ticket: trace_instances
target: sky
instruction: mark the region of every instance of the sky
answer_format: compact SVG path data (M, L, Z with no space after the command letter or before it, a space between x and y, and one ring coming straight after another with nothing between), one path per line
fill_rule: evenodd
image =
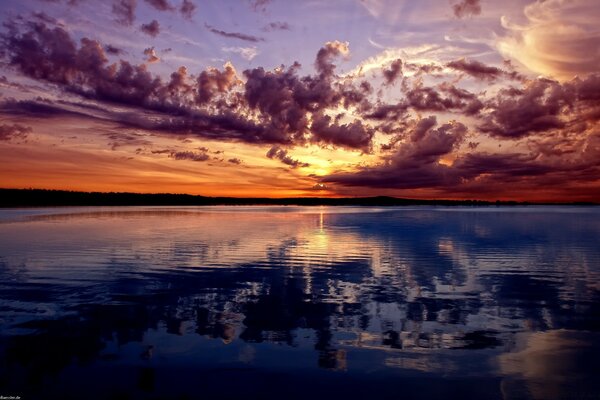
M189 193L210 196L263 197L335 197L384 195L410 198L551 201L600 201L600 3L596 0L326 0L288 1L280 0L1 0L0 12L0 187L106 191Z

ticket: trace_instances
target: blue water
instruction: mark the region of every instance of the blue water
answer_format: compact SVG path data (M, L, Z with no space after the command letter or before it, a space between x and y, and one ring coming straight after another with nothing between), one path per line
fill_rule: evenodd
M76 208L0 210L0 395L47 399L187 399L355 399L600 399L600 207L398 207L82 207Z

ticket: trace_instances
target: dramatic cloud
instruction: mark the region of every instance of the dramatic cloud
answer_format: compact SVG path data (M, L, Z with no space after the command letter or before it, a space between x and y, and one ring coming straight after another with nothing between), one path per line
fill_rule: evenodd
M436 128L436 118L432 116L404 124L406 129L400 130L383 150L394 151L392 155L383 156L380 165L360 167L357 171L336 172L324 178L322 182L331 182L339 185L378 188L417 189L434 189L452 195L478 196L484 193L496 193L500 185L510 182L516 190L543 188L568 180L572 185L584 185L597 182L600 171L600 133L597 129L600 113L600 76L594 75L584 79L577 79L563 84L543 78L529 81L521 88L502 89L482 105L477 130L496 138L515 140L528 138L528 152L475 152L480 142L466 142L467 151L458 151L466 139L467 127L458 122L450 122ZM472 99L472 94L445 82L437 88L444 93L456 92L455 98ZM385 118L390 111L384 110L379 113Z
M341 103L353 104L358 97L348 85L336 87L331 81L331 75L298 77L296 71L299 66L295 65L286 71L265 72L262 68L245 71L247 83L240 87L235 69L228 63L222 71L212 68L202 71L194 81L184 67L171 74L170 80L166 82L150 73L144 65L133 65L126 61L110 64L100 43L84 38L79 47L61 27L50 28L35 23L26 34L11 36L7 47L9 64L27 76L58 85L63 90L91 99L118 103L156 113L113 113L105 118L111 118L126 126L178 134L198 135L225 140L237 140L253 143L300 145L310 142L368 150L374 130L358 121L341 124L318 112ZM329 71L333 71L332 56L325 56L320 52L319 60ZM246 106L255 114L255 119L247 119L242 112ZM152 60L156 55L150 47L145 54ZM309 130L313 113L314 131ZM328 45L329 51L338 52ZM238 85L239 91L233 90Z
M90 116L88 113L65 108L60 104L55 104L45 99L38 98L34 101L30 100L23 100L19 101L14 99L7 99L4 101L0 102L0 113L7 115L43 119L67 117L80 117L85 118ZM92 109L91 105L86 107Z
M282 143L292 143L293 137L289 136L288 131L298 140L302 140L307 128L308 122L306 115L305 104L297 97L301 95L300 91L293 92L293 87L304 88L295 74L295 69L289 69L285 72L277 73L266 71L261 67L244 71L246 81L244 95L249 108L260 112L259 117L273 139Z
M499 38L497 45L499 50L507 57L515 59L534 72L562 80L568 80L577 75L583 75L599 71L600 59L600 32L597 27L600 19L600 8L596 0L547 0L534 2L526 7L524 11L528 21L525 25L517 25L503 18L503 25L509 31L509 35Z
M18 124L11 124L13 125L5 124L0 124L0 141L10 141L18 139L25 139L32 132L32 128L28 127Z
M402 60L400 59L396 59L390 64L389 69L383 69L383 71L382 72L386 82L386 84L390 85L390 84L394 83L395 80L402 75Z
M264 41L264 39L259 37L254 36L241 33L233 32L226 32L215 28L210 25L205 24L206 28L211 32L218 35L228 38L232 38L250 42L257 42Z
M137 4L137 0L113 0L112 11L116 17L116 21L124 25L132 25L135 19L135 11Z
M195 12L197 7L196 6L191 0L183 0L179 10L182 16L187 19L191 20Z
M496 67L486 65L476 60L472 60L460 59L447 63L446 66L455 70L463 72L477 79L490 81L498 78L503 75L504 72L500 69Z
M271 159L278 159L283 163L293 168L304 167L309 167L311 164L301 162L297 160L293 159L288 155L287 150L281 148L277 146L273 146L267 153L266 156Z
M457 18L462 18L468 16L475 16L481 14L481 9L480 0L462 0L461 2L452 6L454 14Z
M201 72L197 79L198 89L196 100L201 104L209 102L218 94L225 93L237 84L239 83L235 69L230 63L227 63L224 68L224 72L213 67Z
M315 62L315 67L322 77L329 77L334 75L335 66L333 63L333 59L339 56L349 56L349 42L332 41L334 42L327 42L324 47L321 48L317 54Z
M361 120L356 120L351 123L344 124L340 124L327 115L316 113L313 117L310 129L312 133L312 141L316 143L330 144L345 147L351 149L361 149L369 152L372 138L375 132L371 127L363 124Z
M553 129L562 128L564 124L560 117L563 111L570 106L571 95L565 91L564 87L556 82L545 80L537 80L532 82L524 90L502 90L487 106L491 111L483 118L484 122L479 125L479 130L485 133L502 138L519 138L537 132L543 132Z
M160 78L152 75L144 64L134 65L122 60L115 64L109 64L102 47L98 42L84 38L79 48L64 29L58 27L50 29L36 23L25 36L11 36L7 44L9 62L12 67L29 77L58 85L63 90L91 99L112 102L164 114L162 118L155 117L151 118L139 113L112 115L121 123L146 129L193 133L200 132L204 135L215 135L220 133L229 138L253 142L271 141L262 134L262 129L244 118L224 109L211 114L199 107L218 94L222 93L235 84L235 72L230 65L222 72L211 69L199 74L196 84L187 75L187 69L181 68L172 74L170 80L164 83Z
M367 85L356 88L340 84L336 85L332 82L335 66L332 62L336 56L348 54L348 44L337 42L328 42L317 54L315 65L320 75L299 77L296 72L301 66L296 63L286 70L282 68L272 72L266 71L261 67L244 71L246 79L244 96L250 109L259 112L258 117L264 127L268 136L281 144L303 144L308 140L313 143L327 144L365 151L369 150L374 130L358 120L349 123L341 124L321 111L340 105L348 105L355 104L363 100L364 93L371 88Z
M459 145L464 139L468 128L459 122L451 122L434 129L437 124L435 116L431 116L416 122L409 133L408 138L393 155L389 157L380 165L372 167L365 167L353 173L341 173L333 174L323 179L323 182L334 183L350 186L358 186L400 188L404 189L409 188L434 187L441 186L457 182L459 177L450 173L450 168L439 162L441 157L449 153Z
M216 157L221 168L240 164L240 157L253 161L242 168L246 173L255 168L257 152L297 170L293 175L306 180L297 186L308 190L317 181L336 183L327 190L334 194L359 193L363 187L404 194L406 190L420 189L439 196L490 193L506 181L516 188L531 188L563 182L563 187L596 185L600 160L600 74L586 73L575 79L560 81L517 72L510 61L496 57L498 64L479 62L480 43L468 43L466 52L434 45L402 49L388 49L362 61L350 56L349 43L332 39L314 50L312 60L299 53L305 63L282 65L273 58L270 42L261 43L261 58L257 57L259 46L212 46L213 59L198 45L197 59L182 52L188 45L174 26L160 39L162 51L148 45L136 50L132 42L109 38L111 44L73 34L70 26L27 13L27 17L7 22L0 38L0 62L6 76L0 77L0 86L9 93L0 104L0 114L10 118L11 123L2 125L2 141L23 139L30 131L14 129L31 125L43 140L51 140L53 134L42 127L64 122L66 131L76 131L78 126L92 127L105 149L107 137L115 152L130 152L134 145L140 149L133 157L155 153L177 160L208 161ZM229 153L234 145L224 144L222 154L191 146L198 142L236 142L235 157ZM172 0L151 2L152 12L178 10L183 3ZM212 33L255 43L263 39L248 35L220 31L207 24ZM279 66L272 68L255 66L239 69L248 61L260 59ZM303 149L297 154L310 154L310 165L292 156L298 147ZM140 30L111 26L117 29L142 36ZM286 30L284 26L269 24L266 30ZM233 62L217 61L232 53ZM205 66L217 62L225 64L219 68ZM273 168L274 163L263 160L265 168ZM177 40L161 43L172 36ZM255 30L266 23L258 21Z
M153 37L156 37L160 32L160 26L158 21L153 19L150 23L146 24L142 24L140 28L142 32Z
M405 90L406 99L404 105L420 112L426 111L433 112L444 112L453 111L458 112L462 111L468 114L474 114L482 108L482 104L476 97L465 90L459 90L449 84L442 84L439 89L431 87L423 86L419 83L415 87ZM447 93L445 97L440 93Z

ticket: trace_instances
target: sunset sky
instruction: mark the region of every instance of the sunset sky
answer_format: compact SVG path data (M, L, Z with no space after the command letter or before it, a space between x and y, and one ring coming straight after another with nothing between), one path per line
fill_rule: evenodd
M360 0L219 0L1 0L0 12L0 187L111 191L191 193L211 196L318 197L392 195L400 197L423 198L552 201L600 201L600 2L596 0Z

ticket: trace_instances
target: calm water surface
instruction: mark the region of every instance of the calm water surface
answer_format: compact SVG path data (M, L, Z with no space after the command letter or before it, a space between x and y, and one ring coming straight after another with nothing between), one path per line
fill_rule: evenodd
M0 210L0 396L19 395L23 398L234 399L411 399L600 399L600 208L586 207L387 208L317 207L159 207Z

